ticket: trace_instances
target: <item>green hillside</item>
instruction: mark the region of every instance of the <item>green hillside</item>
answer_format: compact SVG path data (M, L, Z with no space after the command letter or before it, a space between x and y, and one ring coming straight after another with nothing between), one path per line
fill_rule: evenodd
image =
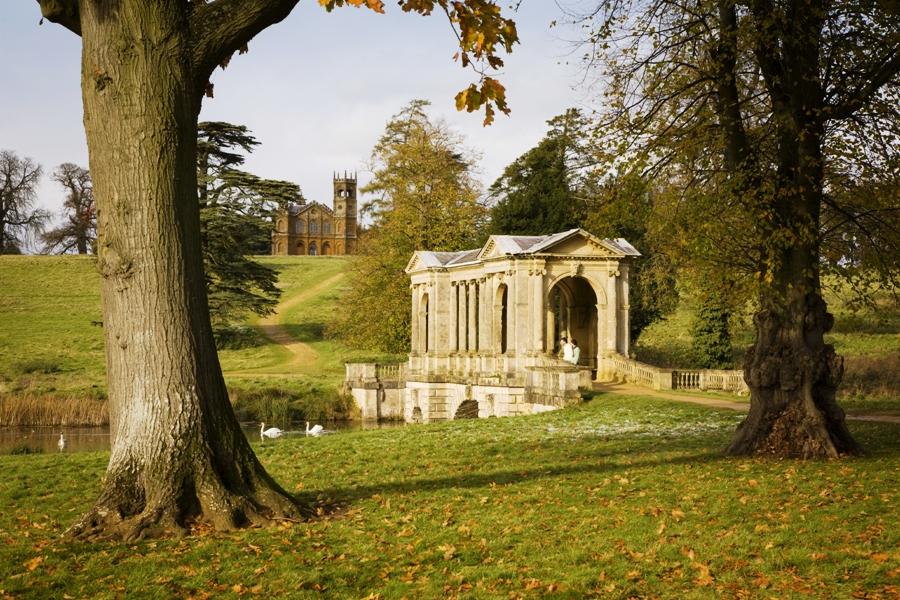
M77 397L100 398L105 397L105 373L98 276L93 257L0 256L0 315L0 393L33 395L67 398ZM353 258L347 257L259 257L260 261L279 270L279 286L283 291L277 315L263 319L253 318L247 323L264 331L278 326L303 347L302 361L283 345L262 336L258 345L235 350L226 349L219 352L226 379L236 396L253 397L255 391L278 389L285 395L315 394L333 398L343 378L345 361L374 358L372 354L352 350L324 336L325 324L337 306L338 300L348 280L345 273Z

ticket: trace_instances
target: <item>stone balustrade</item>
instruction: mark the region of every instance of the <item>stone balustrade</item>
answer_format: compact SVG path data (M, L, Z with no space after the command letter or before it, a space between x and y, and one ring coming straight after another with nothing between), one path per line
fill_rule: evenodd
M656 390L678 389L685 390L714 391L718 390L742 394L748 393L749 389L744 379L742 370L682 369L665 369L639 362L616 353L601 357L599 371L602 378L609 380L622 380Z

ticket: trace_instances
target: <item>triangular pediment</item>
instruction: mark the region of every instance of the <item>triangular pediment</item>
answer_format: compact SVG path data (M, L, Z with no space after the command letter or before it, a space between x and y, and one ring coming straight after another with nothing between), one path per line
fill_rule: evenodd
M577 229L556 236L552 236L544 242L529 249L529 253L552 254L574 256L612 257L641 256L628 242L623 239L612 240L599 238L582 229Z
M497 256L501 255L500 254L497 244L493 236L492 236L478 254L477 257L480 260Z
M405 272L408 273L418 270L422 267L422 262L418 252L415 252L409 261L405 268Z

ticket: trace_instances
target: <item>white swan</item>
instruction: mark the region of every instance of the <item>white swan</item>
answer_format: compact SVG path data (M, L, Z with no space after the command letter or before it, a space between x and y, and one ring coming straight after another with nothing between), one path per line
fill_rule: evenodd
M267 437L272 439L280 437L284 432L276 427L265 429L265 423L261 422L260 434L261 440Z
M67 442L64 436L64 433L61 433L57 444L58 448L60 452L65 451L67 446Z
M310 424L307 420L306 425L306 436L318 436L322 435L325 431L321 425L317 424L310 428Z

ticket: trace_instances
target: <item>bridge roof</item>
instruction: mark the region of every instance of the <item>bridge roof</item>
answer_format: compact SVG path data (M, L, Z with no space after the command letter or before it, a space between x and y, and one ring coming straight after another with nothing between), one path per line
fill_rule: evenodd
M641 256L639 252L623 238L609 239L602 239L580 228L570 230L553 234L537 236L491 235L484 247L454 252L416 251L411 258L406 268L407 273L424 269L445 268L473 264L495 257L557 254L579 256L585 253L581 249L567 250L564 243L570 240L581 241L607 255L620 258ZM594 251L584 256L596 255Z

